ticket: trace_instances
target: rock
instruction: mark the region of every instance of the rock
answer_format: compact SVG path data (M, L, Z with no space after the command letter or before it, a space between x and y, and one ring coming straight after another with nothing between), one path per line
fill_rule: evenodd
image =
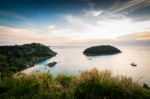
M46 66L52 67L56 65L58 63L54 61L55 62L48 63Z
M145 83L143 83L143 87L147 89L149 89L149 86Z
M84 50L83 54L87 56L92 56L105 55L110 55L114 54L121 53L121 51L115 47L108 45L103 45L99 46L96 46L90 47Z

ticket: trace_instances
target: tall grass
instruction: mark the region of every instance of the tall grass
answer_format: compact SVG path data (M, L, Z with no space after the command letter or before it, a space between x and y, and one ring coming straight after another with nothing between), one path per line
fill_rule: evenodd
M59 74L57 77L53 77L51 74L47 73L41 73L34 75L22 75L3 80L0 80L0 99L150 99L150 89L146 89L144 88L136 82L132 81L132 79L124 76L112 76L111 72L106 70L104 71L99 71L96 69L94 69L90 71L85 71L81 72L78 76L68 76L63 74Z

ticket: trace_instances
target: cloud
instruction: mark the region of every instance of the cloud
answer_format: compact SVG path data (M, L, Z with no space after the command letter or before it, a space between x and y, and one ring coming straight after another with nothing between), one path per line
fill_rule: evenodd
M6 26L0 26L0 45L4 45L7 44L5 45L12 44L22 44L26 43L37 42L46 44L51 45L63 44L67 43L71 41L73 41L73 40L69 35L65 35L65 36L58 34L60 35L56 34L56 33L60 33L64 31L64 32L67 30L60 30L62 29L49 31L44 29L45 30L43 30L36 28L17 28ZM48 31L48 33L44 34L42 32L44 31ZM55 32L55 35L54 33Z
M53 25L49 25L48 28L50 29L54 29L56 27Z
M127 16L127 14L132 12L143 7L150 5L150 4L149 0L127 0L127 1L115 3L110 9L94 9L94 6L93 9L87 9L83 11L85 12L79 15L66 15L64 19L68 22L68 23L67 27L71 29L73 33L79 36L83 39L94 39L92 38L99 39L113 39L119 37L117 36L126 35L132 33L134 33L146 31L150 31L150 20L143 20L144 18L143 19L142 17L142 21L132 21L135 20L134 18ZM87 1L87 2L92 3L94 3L94 1L88 0Z
M133 12L143 7L149 6L150 5L150 1L148 0L129 0L122 2L116 1L118 2L114 2L114 4L109 8L108 6L108 9L94 9L94 6L93 9L86 9L85 11L87 16L88 15L98 17L102 19L111 18L116 18L116 16L120 16L118 17L121 18L128 14Z
M126 35L132 33L147 31L150 31L150 21L144 21L136 22L132 21L132 19L126 16L123 16L122 14L122 18L117 18L120 17L120 13L119 15L114 15L114 18L110 18L108 17L104 19L99 18L99 17L87 16L83 14L84 15L77 16L69 15L65 16L65 19L68 23L68 28L72 29L73 33L74 33L84 39L89 39L94 38L96 39L101 38L105 39L106 38L115 38L121 35Z
M107 43L108 39L111 41L119 37L120 40L124 40L128 38L133 39L141 39L139 40L149 39L149 32L144 33L143 35L143 31L150 31L150 20L144 20L144 16L142 20L143 21L133 21L133 18L126 15L127 14L136 10L142 7L149 5L150 2L147 0L129 0L126 2L122 3L118 3L109 9L105 10L104 9L98 10L100 9L94 9L94 4L95 6L94 0L85 0L90 7L90 9L88 9L84 10L82 14L78 15L66 14L62 16L66 23L62 26L57 25L49 24L46 26L39 26L39 27L34 25L29 27L26 23L26 26L22 28L18 28L5 26L0 26L0 43L3 44L16 44L34 42L38 42L50 45L54 45L71 44L76 43L81 44L90 43L90 44L94 43L98 43L102 42ZM15 13L10 12L8 13L0 12L0 15L11 17L27 22L30 20L29 19L19 15ZM137 34L133 34L134 33L139 33ZM133 35L129 35L132 33ZM119 13L122 12L124 13Z
M118 40L150 40L150 31L146 31L148 32L143 32L130 34L118 37Z
M89 20L88 22L85 18L84 20L84 16L77 17L72 15L67 15L63 18L70 24L68 26L74 30L76 29L80 29L77 31L81 30L85 30L85 28L87 28L91 26L91 24L89 24L90 18L88 18Z
M144 34L129 35L127 34L134 33L140 31L148 30L150 31L150 28L148 28L149 24L149 22L145 21L145 23L143 22L131 23L133 22L129 20L131 19L117 20L95 20L97 23L94 25L89 22L83 18L80 17L80 18L73 16L71 16L71 22L70 20L70 16L69 19L67 19L69 23L68 27L60 27L53 25L48 25L47 27L37 28L30 28L26 27L22 28L18 28L6 26L0 26L0 45L17 44L22 44L26 43L37 42L49 45L71 45L75 44L79 45L86 44L109 44L113 42L119 35L119 40L127 40L127 38L129 38L133 40L138 40L136 39L144 40L150 38L149 33L150 35L150 32L147 32ZM128 36L124 36L120 37L120 35L124 35L128 35Z
M150 13L146 13L148 14L138 16L134 16L134 19L133 19L135 22L140 21L145 21L150 20Z
M96 16L94 17L99 16L104 12L102 10L85 10L86 15L89 16Z
M140 8L144 6L150 5L150 4L149 0L129 0L129 1L117 4L114 5L116 6L114 6L109 10L111 11L110 14L117 13L123 11L131 12Z

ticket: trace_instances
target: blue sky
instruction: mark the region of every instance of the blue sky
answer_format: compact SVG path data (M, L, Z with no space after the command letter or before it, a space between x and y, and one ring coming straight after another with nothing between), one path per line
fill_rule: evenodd
M124 40L128 40L128 36L131 35L134 37L129 39L140 40L149 40L150 36L150 0L0 0L0 45L11 44L18 44L34 42L38 42L46 44L60 45L63 44L84 43L88 43L92 41L98 41L115 40L120 40L120 38Z
M130 1L128 0L1 0L0 7L0 20L1 24L7 25L11 25L13 24L15 26L26 23L23 21L29 21L34 24L47 24L47 21L49 21L55 24L56 23L62 23L59 21L64 21L60 18L59 17L64 14L68 14L79 15L84 12L85 9L105 9L105 10L110 8L117 3L123 3L126 1ZM145 6L138 9L133 12L128 14L128 16L133 17L137 17L135 18L146 16L144 15L150 14L150 6ZM14 16L20 16L23 18L18 18ZM121 13L123 11L121 11L117 13ZM10 22L7 22L8 21Z
M1 0L0 7L1 13L1 24L9 25L13 23L17 23L19 24L13 24L17 26L17 25L24 24L24 21L29 21L34 24L47 24L47 21L49 21L53 23L58 23L56 22L63 21L58 17L64 14L70 13L71 14L79 14L86 6L86 4L81 0ZM21 17L23 18L18 18L20 17L19 16ZM8 19L9 23L7 21ZM17 16L18 16L18 17L14 17ZM56 19L58 20L55 20Z

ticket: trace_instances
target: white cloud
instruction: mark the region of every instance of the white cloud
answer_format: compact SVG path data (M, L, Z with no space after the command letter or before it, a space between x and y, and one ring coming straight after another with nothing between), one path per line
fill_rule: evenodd
M93 9L86 9L85 11L87 15L95 16L96 17L98 16L102 18L110 17L108 18L113 17L114 17L114 14L116 17L116 13L118 16L120 12L121 13L125 15L130 14L128 13L134 12L134 11L143 7L148 6L150 5L150 1L148 0L128 0L124 2L123 3L118 1L119 2L115 2L114 5L109 8L109 7L106 9L100 10L102 9L94 9L94 7L91 8ZM91 0L86 0L89 2L91 2ZM119 16L122 17L122 15ZM94 3L94 0L93 1Z
M67 23L63 26L56 25L50 24L47 26L41 26L40 28L35 26L32 27L18 28L4 26L0 26L0 42L10 43L11 42L21 43L36 42L41 42L41 43L57 45L58 44L63 44L67 43L72 44L71 42L77 42L90 41L94 39L96 40L105 39L113 39L119 37L117 36L126 35L132 33L136 33L146 31L150 31L150 20L143 21L139 21L135 22L132 18L128 17L124 14L119 14L118 12L127 10L131 8L133 9L131 10L135 10L143 6L146 6L145 2L147 2L147 0L130 0L130 1L120 5L116 5L107 11L105 10L97 10L99 9L93 10L95 9L85 10L83 14L77 15L66 15L62 16L66 22ZM16 14L15 17L25 20L27 20L19 16L19 18ZM92 1L88 0L89 3L94 4Z
M73 38L65 32L69 31L70 30L64 29L54 29L50 31L49 29L44 28L43 30L38 28L19 28L4 26L0 26L0 44L21 44L26 43L37 42L46 44L50 45L54 45L66 43L72 41L73 39ZM47 30L47 33L44 33L42 32L46 32Z
M121 16L120 15L119 13L118 17L116 13L112 19L112 17L108 17L101 19L103 18L95 18L82 15L78 16L68 15L66 18L66 20L69 24L69 28L70 28L78 35L80 35L80 37L85 39L96 38L116 38L117 36L124 35L131 33L139 32L144 31L150 31L149 29L150 27L150 21L144 21L136 22L132 21L132 19L122 15L121 19L120 17L119 19L117 18Z
M53 25L49 25L48 28L50 29L54 29L56 27Z
M94 17L99 16L101 15L103 11L101 10L85 10L86 15L89 16L96 16Z
M135 33L145 31L150 31L150 20L144 21L136 21L138 22L133 21L133 19L125 15L127 14L138 9L142 7L150 5L149 0L129 0L129 1L122 3L117 3L112 7L111 8L106 10L102 10L94 9L94 6L93 9L85 10L84 9L84 13L76 16L74 15L67 15L66 14L65 19L68 23L68 25L67 27L73 30L73 33L79 36L80 36L81 39L100 39L100 38L104 39L108 38L111 39L119 37L117 36L126 35L131 33ZM87 0L87 3L95 3L93 2L95 1ZM125 12L123 13L118 13L120 12Z

